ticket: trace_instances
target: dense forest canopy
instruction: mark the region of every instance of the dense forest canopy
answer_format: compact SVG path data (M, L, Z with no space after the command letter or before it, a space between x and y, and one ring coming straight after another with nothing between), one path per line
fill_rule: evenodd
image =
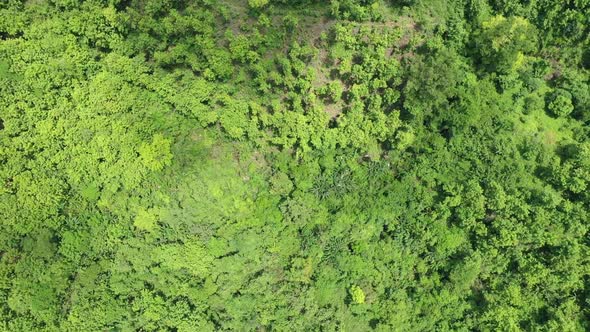
M0 4L0 331L581 331L590 330L590 0L2 0Z

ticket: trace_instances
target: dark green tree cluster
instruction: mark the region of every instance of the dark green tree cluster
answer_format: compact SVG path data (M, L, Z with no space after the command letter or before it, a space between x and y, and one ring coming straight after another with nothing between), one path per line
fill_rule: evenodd
M0 2L0 331L586 331L590 324L590 1L451 0L447 1L315 0L9 0Z

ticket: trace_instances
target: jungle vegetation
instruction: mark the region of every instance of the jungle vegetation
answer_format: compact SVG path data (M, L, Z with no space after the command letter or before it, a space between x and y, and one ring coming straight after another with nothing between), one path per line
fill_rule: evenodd
M586 331L590 325L590 0L1 0L0 5L0 331Z

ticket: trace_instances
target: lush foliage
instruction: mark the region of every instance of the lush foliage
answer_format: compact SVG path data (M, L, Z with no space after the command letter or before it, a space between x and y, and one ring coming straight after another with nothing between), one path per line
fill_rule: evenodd
M9 0L0 2L0 331L449 331L581 331L590 329L590 1L451 0L447 1L311 0Z

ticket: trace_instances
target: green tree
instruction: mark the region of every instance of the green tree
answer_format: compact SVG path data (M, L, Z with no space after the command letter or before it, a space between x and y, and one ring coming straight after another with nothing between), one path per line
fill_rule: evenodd
M526 55L533 54L537 49L537 29L524 18L516 16L506 17L499 15L493 17L482 23L481 30L476 37L476 43L482 63L489 71L496 71L500 73L509 73L522 67L526 60Z
M560 117L564 117L570 115L574 109L572 102L572 95L568 91L561 89L557 89L550 95L550 100L548 104L548 108L551 113L556 116Z

